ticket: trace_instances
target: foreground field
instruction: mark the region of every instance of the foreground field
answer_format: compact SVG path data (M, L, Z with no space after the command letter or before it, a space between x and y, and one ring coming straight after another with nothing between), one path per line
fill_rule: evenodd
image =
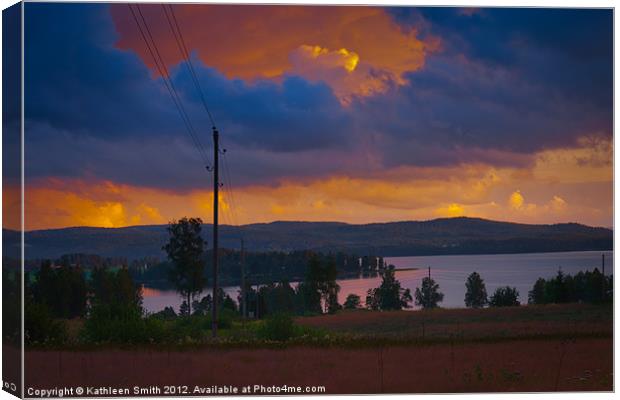
M564 304L560 305L553 305L474 309L440 309L410 312L404 311L382 312L374 312L363 310L343 312L334 316L328 315L312 317L298 318L297 323L307 326L326 329L332 332L375 338L407 339L428 341L457 339L462 340L494 340L518 338L558 337L569 339L578 336L611 336L613 332L613 311L611 305Z
M385 347L381 348L341 349L326 348L248 349L222 350L208 349L178 352L156 351L28 352L26 356L26 386L38 389L66 386L102 386L125 387L157 385L204 385L264 385L325 386L326 393L421 393L499 391L551 391L612 390L612 339L578 339L573 341L549 340L510 341L499 343Z
M136 349L95 349L87 351L32 350L26 353L26 388L39 389L67 386L128 388L170 385L187 385L188 394L210 394L193 392L196 385L203 388L226 385L238 387L261 385L267 390L273 386L324 386L327 394L384 393L498 392L509 391L609 391L613 389L613 348L611 307L603 306L565 305L564 306L524 307L496 310L437 310L429 312L345 312L332 316L299 318L297 322L351 338L351 345L326 346L288 345L277 348L200 347L181 349L156 347ZM274 394L274 390L262 392L257 393Z

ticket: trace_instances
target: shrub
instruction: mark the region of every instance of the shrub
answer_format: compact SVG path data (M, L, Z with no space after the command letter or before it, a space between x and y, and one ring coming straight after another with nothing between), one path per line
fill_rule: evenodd
M516 288L507 286L505 287L501 287L496 289L489 302L490 306L497 307L517 306L521 304L518 300L519 293Z
M292 318L289 314L283 313L276 313L269 316L263 323L259 329L258 332L259 337L263 339L278 341L287 341L296 335L296 327Z
M361 300L359 295L353 294L349 294L346 299L344 305L344 309L357 309L361 307Z
M162 310L158 312L152 314L151 317L160 319L165 320L172 320L178 317L176 313L172 307L167 306Z
M52 316L47 306L29 301L25 302L25 332L24 339L27 344L41 343L50 343L57 344L65 342L68 336L66 325L63 321L55 320Z
M91 315L85 322L82 334L82 339L88 342L92 342L97 343L102 342L126 344L155 343L165 341L169 336L166 331L165 323L161 319L154 317L143 318L140 309L132 306L110 305L98 304L91 311Z

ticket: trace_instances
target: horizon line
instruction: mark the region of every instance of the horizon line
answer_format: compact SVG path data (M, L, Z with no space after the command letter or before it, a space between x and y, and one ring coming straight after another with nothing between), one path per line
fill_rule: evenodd
M244 224L217 224L221 227L243 227L253 225L265 225L279 223L303 223L310 224L314 223L319 224L339 224L353 226L405 223L422 223L443 220L454 220L461 219L476 220L492 222L521 225L529 225L546 226L574 224L592 228L598 228L614 230L614 226L596 226L574 221L557 222L549 223L530 223L501 220L496 220L478 217L459 216L453 217L440 217L428 219L410 220L401 220L377 222L357 223L352 223L340 221L327 220L323 221L293 220L274 220L266 222L255 222ZM73 229L89 228L102 229L121 229L147 227L166 226L170 224L171 221L167 223L155 224L145 224L131 225L112 227L83 225L22 230L25 232L32 232ZM20 232L20 230L6 227L1 229L16 232ZM203 222L203 225L213 225L213 222Z

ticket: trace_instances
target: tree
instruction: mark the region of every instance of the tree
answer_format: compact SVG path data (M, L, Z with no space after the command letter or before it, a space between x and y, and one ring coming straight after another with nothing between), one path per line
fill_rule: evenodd
M519 293L517 289L513 287L506 286L504 287L497 288L493 295L491 297L489 304L493 307L499 307L518 306L521 304L518 300Z
M415 304L425 309L430 309L438 307L438 303L442 301L444 297L443 293L439 292L439 286L433 279L429 277L423 278L421 288L416 288L415 295Z
M47 260L42 263L37 276L37 280L33 287L33 297L36 302L45 305L53 316L59 318L72 318L81 316L86 312L87 298L87 287L83 271L79 266L71 266L67 264L57 267L52 267L51 261Z
M409 304L412 300L410 289L403 289L400 283L395 277L395 267L391 265L380 272L382 279L382 284L377 288L369 289L367 293L366 304L367 308L374 310L400 310L403 308L410 308Z
M465 306L472 308L482 308L488 303L486 287L484 282L480 275L476 272L472 272L468 277L466 283Z
M337 269L334 257L329 257L324 264L316 254L309 259L306 277L301 293L304 298L304 304L308 311L320 310L322 312L335 313L340 307L337 301L337 297L340 287L336 282L337 274Z
M357 309L361 307L361 299L359 295L355 294L349 294L346 299L344 303L344 309Z
M167 229L170 236L168 242L163 248L166 252L173 265L170 271L169 279L176 289L178 293L186 299L187 309L188 316L191 314L191 308L192 298L197 294L201 293L206 283L206 279L204 275L205 262L204 261L204 248L206 244L203 240L201 234L202 219L198 218L183 218L177 222L173 221Z
M535 283L531 291L528 292L528 304L544 304L547 302L545 293L546 283L545 279L539 278Z

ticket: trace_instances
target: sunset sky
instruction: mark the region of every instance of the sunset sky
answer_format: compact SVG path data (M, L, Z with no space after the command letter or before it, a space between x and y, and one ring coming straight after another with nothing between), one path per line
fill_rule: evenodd
M334 221L361 223L467 216L528 223L576 222L609 227L613 225L612 10L329 7L173 5L195 69L226 147L222 223L237 224L283 220ZM197 216L211 222L211 179L152 61L127 5L25 4L25 57L26 229L38 229L85 225L107 227L166 223L184 216ZM160 5L140 5L192 123L210 156L212 152L211 125ZM16 201L17 184L4 191L4 202ZM18 227L17 216L4 222L5 227Z

